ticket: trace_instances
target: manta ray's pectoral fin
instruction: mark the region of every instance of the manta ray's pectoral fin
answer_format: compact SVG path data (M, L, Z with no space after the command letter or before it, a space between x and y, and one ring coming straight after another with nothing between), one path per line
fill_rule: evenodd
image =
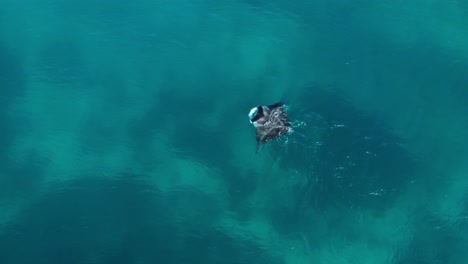
M280 102L270 105L266 106L271 110L284 106L284 103L280 101Z

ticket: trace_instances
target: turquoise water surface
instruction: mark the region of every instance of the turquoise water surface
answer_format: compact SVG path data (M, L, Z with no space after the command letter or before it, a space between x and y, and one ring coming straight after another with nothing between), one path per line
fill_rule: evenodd
M138 0L134 1L106 0L0 0L0 264L100 263L237 264L355 263L360 264L397 263L468 263L468 2L452 0L377 1L355 0L272 0ZM252 106L273 104L285 96L294 131L256 152L255 132L247 116Z

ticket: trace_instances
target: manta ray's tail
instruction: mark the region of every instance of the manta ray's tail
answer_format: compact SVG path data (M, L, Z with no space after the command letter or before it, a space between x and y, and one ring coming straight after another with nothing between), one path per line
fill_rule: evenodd
M265 144L259 141L257 141L256 154L258 154L263 148Z

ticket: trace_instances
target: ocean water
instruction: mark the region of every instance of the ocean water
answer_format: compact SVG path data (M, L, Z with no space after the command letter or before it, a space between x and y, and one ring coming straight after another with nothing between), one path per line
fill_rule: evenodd
M365 263L425 264L468 263L468 1L444 0L406 1L326 0L156 0L117 1L105 0L0 0L0 264L101 263L234 264ZM251 107L275 103L285 96L295 132L272 142L256 154L255 132L247 117Z

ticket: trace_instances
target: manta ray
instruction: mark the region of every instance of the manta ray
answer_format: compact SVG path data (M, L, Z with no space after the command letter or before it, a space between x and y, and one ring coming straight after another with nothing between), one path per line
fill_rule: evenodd
M257 153L262 149L265 144L272 140L280 137L291 131L291 125L288 116L286 112L286 106L283 102L279 102L271 105L265 106L259 105L251 109L248 116L249 116L250 121L256 129Z

